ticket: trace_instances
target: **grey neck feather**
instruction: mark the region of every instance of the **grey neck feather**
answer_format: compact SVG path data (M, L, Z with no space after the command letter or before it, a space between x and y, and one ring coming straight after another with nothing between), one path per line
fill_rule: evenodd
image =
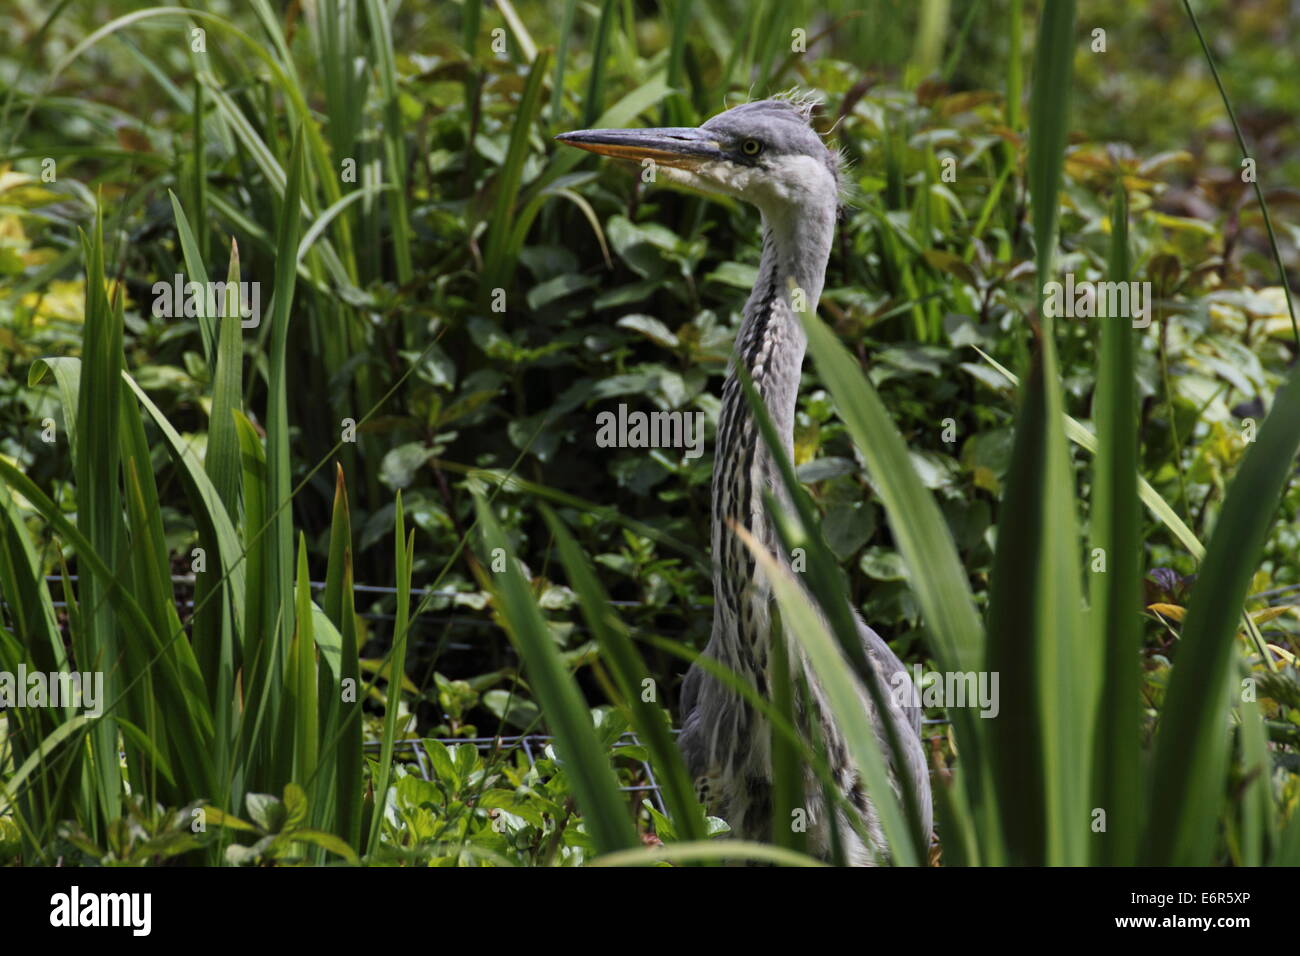
M834 232L835 208L801 209L764 216L763 250L756 285L745 307L730 371L724 386L713 480L712 527L715 606L713 640L717 652L730 663L761 676L766 664L768 587L755 573L755 564L744 543L729 529L730 521L743 526L774 554L781 553L762 498L766 488L785 500L781 479L751 415L733 365L743 363L763 400L787 454L792 454L795 411L806 338L795 309L800 303L809 314L814 313L821 293Z

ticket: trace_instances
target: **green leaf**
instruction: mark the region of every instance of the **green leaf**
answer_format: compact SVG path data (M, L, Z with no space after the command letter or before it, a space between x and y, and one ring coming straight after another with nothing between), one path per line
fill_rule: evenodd
M232 238L230 261L226 285L224 311L218 318L220 323L205 467L228 513L233 518L239 515L239 500L241 461L233 412L239 410L242 390L242 343L240 309L240 268L238 247Z
M115 573L120 541L124 536L120 473L121 447L119 442L121 389L120 380L124 365L122 304L124 292L118 294L115 308L108 300L105 282L102 207L98 207L91 237L82 236L86 267L83 355L76 419L79 446L73 463L78 495L77 524L92 549L102 556L111 573ZM73 649L80 668L103 672L105 698L112 705L121 694L122 648L113 605L106 600L105 583L97 575L82 575L77 583L82 611L81 628L73 631ZM108 714L97 721L91 732L91 757L97 781L96 792L104 821L120 818L123 789L119 766L116 722Z
M1093 646L1104 649L1103 678L1093 749L1093 806L1106 810L1107 828L1093 836L1093 861L1109 866L1136 864L1144 790L1140 750L1140 654L1142 641L1139 608L1142 571L1139 532L1141 521L1137 491L1137 409L1133 336L1128 318L1103 320L1098 380L1093 415L1098 431L1098 453L1094 460L1091 503L1092 557L1089 563ZM1128 248L1127 199L1122 183L1116 189L1111 222L1110 280L1128 282L1131 271Z
M488 231L480 288L485 302L493 289L505 285L507 271L511 268L510 241L515 222L514 215L525 161L528 157L530 133L542 107L542 95L549 51L542 51L532 63L524 90L514 116L508 153L497 178L496 195Z
M172 191L168 190L189 281L195 282L206 288L209 282L204 258L197 240L181 203ZM218 336L215 316L208 315L206 308L199 311L198 320L205 358L210 368L218 351Z
M303 788L294 782L291 782L285 786L283 800L286 815L283 830L298 830L307 820L309 811L307 795Z
M360 861L355 851L345 842L333 834L319 830L298 828L292 831L290 835L293 841L311 844L343 858L351 864L358 865Z
M397 493L395 513L394 544L396 587L396 615L394 625L393 646L388 659L389 691L385 708L385 715L379 765L379 775L375 785L378 806L384 806L391 779L401 695L401 684L405 677L406 654L410 616L411 579L414 556L414 531L406 536L401 493ZM367 846L374 848L379 845L379 832L383 814L381 810L373 815Z
M251 793L246 794L245 803L251 818L263 832L270 834L280 832L288 816L284 803L278 798L271 794Z
M1084 639L1074 478L1062 425L1064 413L1052 321L1045 315L1023 388L999 525L989 608L989 670L1000 674L1001 684L1020 691L1004 697L1001 715L989 730L990 756L998 785L998 808L1010 863L1076 865L1085 861L1090 819L1086 812L1088 794L1079 782L1089 780L1087 738L1094 714L1098 664L1095 650ZM1063 0L1045 6L1040 22L1032 96L1029 177L1040 286L1052 272L1058 199L1068 122L1068 99L1073 52L1074 0Z

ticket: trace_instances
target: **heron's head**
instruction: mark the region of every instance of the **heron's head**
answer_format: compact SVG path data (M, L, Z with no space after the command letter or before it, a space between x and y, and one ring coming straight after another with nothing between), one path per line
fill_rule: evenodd
M827 147L810 124L812 103L801 99L779 98L747 103L720 113L698 127L585 130L558 135L558 141L600 154L641 162L651 160L664 179L704 191L740 198L776 215L790 208L837 208L841 187L839 156Z

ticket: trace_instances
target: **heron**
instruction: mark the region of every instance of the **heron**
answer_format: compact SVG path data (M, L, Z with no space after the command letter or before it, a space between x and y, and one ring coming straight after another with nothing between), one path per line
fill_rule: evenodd
M792 452L797 397L807 340L797 312L817 309L845 187L840 155L826 146L812 126L814 99L786 96L738 105L714 116L698 127L579 130L558 135L560 143L653 167L655 176L706 194L731 197L757 206L762 221L762 249L756 283L746 302L722 394L712 481L711 533L714 609L710 638L703 654L746 680L760 694L771 696L772 680L772 587L735 527L739 525L788 568L763 493L788 505L776 462L758 432L737 371L743 367L764 404L789 456ZM742 696L695 663L683 681L680 747L703 805L728 822L734 837L769 842L772 836L773 784L770 726ZM802 674L811 700L797 703L806 734L819 733L835 785L861 818L860 830L853 827L839 800L828 806L819 780L808 770L802 783L808 849L824 859L832 855L832 828L838 831L846 863L869 866L880 862L888 849L877 811L849 758L844 735L834 720L811 666L790 640L791 674ZM929 840L932 814L930 785L920 734L921 707L904 666L885 641L858 617L858 633L878 687L887 689L885 712L878 712L867 693L860 695L889 761L895 791L911 780L926 844ZM884 721L891 721L901 752L890 749Z

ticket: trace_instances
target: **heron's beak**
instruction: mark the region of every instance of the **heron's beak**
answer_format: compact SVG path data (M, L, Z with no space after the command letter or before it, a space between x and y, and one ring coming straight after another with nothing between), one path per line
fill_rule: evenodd
M719 143L706 131L695 128L651 128L637 129L582 130L560 134L555 138L560 142L599 154L630 160L650 159L659 164L684 169L693 169L703 163L723 159L724 153Z

